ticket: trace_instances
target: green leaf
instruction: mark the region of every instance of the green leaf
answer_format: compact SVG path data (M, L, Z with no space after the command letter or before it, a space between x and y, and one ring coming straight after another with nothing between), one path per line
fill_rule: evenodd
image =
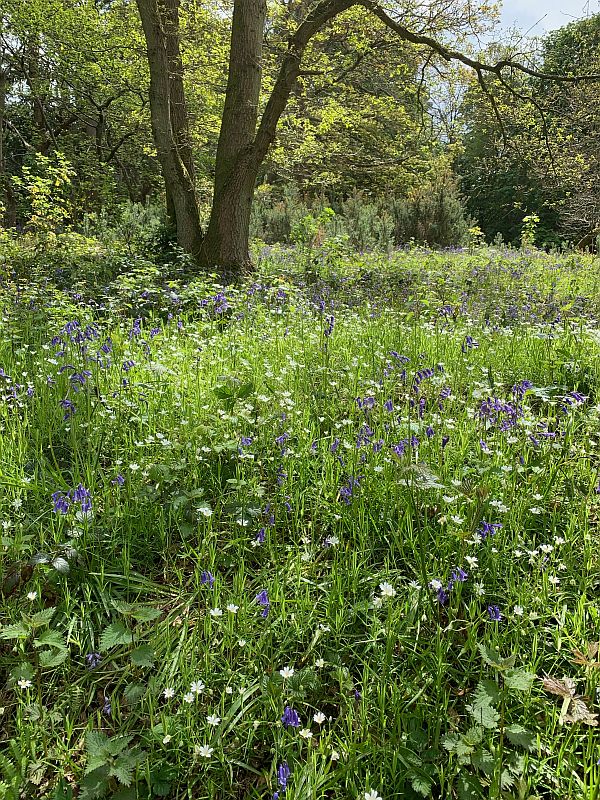
M32 615L29 619L29 623L31 627L35 629L49 624L56 611L56 607L51 607L42 610Z
M154 650L148 645L142 645L131 652L131 659L134 665L141 667L152 667L154 664Z
M109 737L101 731L88 731L86 734L86 748L88 757L93 757L102 754L107 755L108 753Z
M480 792L481 786L478 780L472 776L463 774L461 774L458 779L457 787L459 800L480 800L481 796Z
M502 659L501 655L494 648L486 646L480 643L478 646L482 657L486 664L498 670L502 671L513 668L516 658L515 654Z
M131 612L132 617L138 621L143 622L148 622L157 619L161 614L161 610L148 606L136 605Z
M39 663L42 668L49 668L58 666L66 660L68 656L68 652L66 649L62 650L53 649L55 650L48 649L40 651L39 656Z
M68 650L63 636L57 631L47 629L49 630L44 631L36 638L35 638L33 643L36 648L47 646L52 647L64 651Z
M21 639L26 639L30 633L28 631L22 624L18 623L17 624L4 626L0 632L0 639L6 640Z
M106 651L117 645L124 645L131 644L134 637L132 632L121 622L117 622L109 625L102 633L100 637L99 644L101 651Z
M519 724L514 724L505 728L505 734L512 744L522 747L528 750L535 750L535 739L534 734Z
M487 775L493 774L495 763L493 756L487 749L482 748L475 753L472 757L472 763L475 768Z
M105 767L101 767L86 775L81 782L80 789L79 800L97 800L104 797L108 789L108 780L109 782L108 769Z
M124 689L124 698L129 706L135 706L146 694L147 689L143 684L137 683L131 683Z
M531 688L536 678L536 675L525 670L519 669L507 671L504 677L506 688L522 691L529 691Z
M111 776L116 777L119 782L120 783L125 786L130 786L133 780L134 770L134 765L130 763L128 759L120 758L110 767L109 773Z
M433 784L430 778L425 774L420 772L418 773L412 770L407 773L407 779L409 780L414 791L426 798L430 797Z
M495 729L500 719L500 716L492 704L495 698L491 692L489 682L481 682L478 685L474 694L473 704L467 706L467 710L478 724L488 729Z

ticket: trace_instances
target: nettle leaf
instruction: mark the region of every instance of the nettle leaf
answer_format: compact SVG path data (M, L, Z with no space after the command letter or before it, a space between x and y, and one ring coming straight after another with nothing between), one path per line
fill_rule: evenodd
M474 777L469 775L461 774L458 779L457 787L459 800L480 800L481 794L480 795L481 786L478 780Z
M449 734L443 738L442 743L443 747L450 752L455 752L461 740L460 734L452 733L454 734Z
M56 608L54 607L50 607L37 612L29 617L29 623L31 627L35 629L49 624L55 614Z
M89 758L101 755L106 758L109 753L108 746L110 741L108 736L104 733L100 731L88 731L86 734L86 750Z
M490 775L493 774L495 763L494 758L491 753L491 752L484 748L482 748L475 753L472 757L473 766L482 772L486 775Z
M102 633L99 640L100 651L106 651L118 645L127 645L132 643L135 635L121 622L117 622L109 625Z
M534 734L519 724L513 724L505 728L505 733L510 742L516 746L522 747L528 750L535 750L535 739Z
M504 678L506 687L510 689L521 691L529 691L537 677L536 675L525 670L519 669L514 670L508 670L505 674Z
M38 637L33 640L34 647L38 648L44 646L53 647L63 651L67 651L67 647L63 636L58 631L52 630L47 630L40 633Z
M489 691L489 682L482 682L478 684L474 694L473 703L467 706L467 710L478 724L488 729L495 729L501 717L493 705L495 698Z
M474 747L478 745L482 742L484 733L484 729L480 726L475 725L471 728L462 736L462 740L468 745Z
M61 574L68 574L70 570L70 566L68 562L65 558L61 557L57 557L52 560L51 564L54 569Z
M42 650L39 654L39 662L41 667L46 668L56 667L63 663L68 658L68 651L66 650Z
M566 698L571 698L575 696L576 688L576 682L571 678L566 676L561 680L551 677L544 678L542 682L545 690L550 693Z
M130 615L137 621L144 622L149 622L155 620L161 615L161 610L148 606L136 605Z
M501 671L507 670L513 668L517 657L513 655L503 658L493 647L488 647L480 643L478 647L480 651L482 658L487 665Z
M5 626L0 631L0 639L6 640L25 639L29 636L29 632L25 626L19 623Z
M104 797L108 788L108 784L109 776L107 767L100 767L84 777L81 782L80 789L79 800L97 800Z
M128 705L132 706L136 704L146 695L147 687L140 683L131 683L124 689L124 698Z
M155 658L153 649L148 645L142 645L131 652L131 660L136 666L143 667L153 667Z
M426 798L430 797L433 784L431 779L423 773L418 773L411 770L407 773L407 777L414 791Z

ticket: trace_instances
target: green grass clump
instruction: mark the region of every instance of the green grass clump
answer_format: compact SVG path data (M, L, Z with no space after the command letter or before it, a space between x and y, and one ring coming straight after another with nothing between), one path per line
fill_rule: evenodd
M591 257L492 251L325 257L308 270L289 250L264 252L258 273L242 287L219 287L210 278L187 281L132 262L106 287L61 272L56 253L28 274L5 263L0 289L0 514L2 545L0 798L271 798L276 791L290 800L317 798L600 798L598 707L600 448L600 263Z

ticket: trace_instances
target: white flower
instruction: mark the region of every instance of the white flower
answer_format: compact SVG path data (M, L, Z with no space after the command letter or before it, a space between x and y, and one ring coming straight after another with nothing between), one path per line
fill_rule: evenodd
M559 546L565 543L565 539L564 538L559 536L555 536L554 541L557 546Z
M173 687L168 687L164 689L163 694L164 698L166 699L170 699L175 695L175 691Z
M540 544L540 549L543 553L548 554L552 552L554 548L552 545L548 544L542 544L541 546Z
M17 681L17 685L22 689L27 689L31 687L32 685L32 681L27 679L22 678Z
M475 591L477 596L483 596L485 595L485 591L483 583L479 583L475 584Z
M305 728L304 728L299 731L299 735L303 738L308 740L312 738L313 734L312 733L309 729Z
M378 585L381 591L381 597L391 598L396 595L396 591L392 585L388 582L383 582Z
M28 600L33 601L37 598L37 592L35 591L30 591L29 593L28 591L27 598Z
M434 580L431 580L429 585L431 589L432 589L436 591L442 588L442 584L443 585L441 581L437 579L432 579Z
M133 463L129 465L129 469L132 471L136 471L140 468L138 464L137 463Z
M413 580L409 582L409 586L411 589L420 590L421 588L420 584L415 580Z
M221 718L214 714L207 716L207 723L212 726L217 726L221 723Z
M195 750L196 754L201 756L205 758L210 758L213 753L215 749L205 744L201 746L196 746Z
M198 681L192 682L190 689L190 693L191 692L197 695L201 693L205 688L205 684L200 680Z
M520 605L515 605L513 609L513 613L517 616L523 616L524 610Z
M223 610L220 608L216 607L211 609L210 608L209 615L215 618L223 616Z
M196 696L193 692L189 692L183 695L183 701L186 703L190 704L194 702Z
M232 695L233 693L233 689L231 686L227 686L225 689L225 693L229 695Z
M281 676L285 679L290 678L294 675L294 668L292 667L283 667L279 672Z
M244 647L247 643L248 642L244 639L239 639L237 642L238 646L240 647Z
M556 576L552 576L552 575L548 577L549 584L550 583L555 586L558 586L560 583L560 579Z
M383 599L379 596L375 596L373 599L373 604L374 608L379 608L381 607L383 603Z
M463 524L465 520L461 517L458 515L451 515L450 518L451 521L458 525L462 525Z
M315 666L318 668L322 668L325 666L325 662L323 658L318 658L315 662Z
M233 614L236 614L239 609L239 606L232 603L231 603L226 606L227 611Z
M364 800L382 800L381 796L378 793L375 789L373 789L369 791L364 793Z
M324 712L319 711L313 715L313 718L314 722L320 725L326 720L326 716L322 713Z
M472 556L467 556L466 555L465 560L471 569L476 569L478 565L478 560L476 557Z
M162 739L163 744L167 744L171 741L172 737L172 736L167 734L167 735L164 736L163 741Z
M332 749L331 755L331 759L332 761L336 761L340 759L340 755L337 751L333 750Z

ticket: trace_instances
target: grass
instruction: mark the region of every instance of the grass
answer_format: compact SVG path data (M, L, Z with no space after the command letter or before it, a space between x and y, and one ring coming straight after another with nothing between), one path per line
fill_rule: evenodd
M24 277L6 266L2 284L0 446L2 560L0 798L266 798L278 791L289 800L316 798L600 798L600 750L597 745L599 588L598 537L600 447L599 340L600 263L590 257L482 250L471 253L400 252L393 259L337 253L306 272L301 256L275 250L265 254L252 284L222 290L207 280L166 282L141 261L102 289L92 275L57 271L49 282L42 254Z

